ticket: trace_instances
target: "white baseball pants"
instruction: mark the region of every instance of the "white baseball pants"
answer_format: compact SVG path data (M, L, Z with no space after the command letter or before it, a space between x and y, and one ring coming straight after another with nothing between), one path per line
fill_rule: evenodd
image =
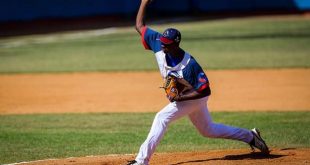
M216 138L223 138L237 140L242 141L248 143L254 138L250 130L229 126L212 122L212 119L208 111L207 103L208 97L203 98L194 100L190 100L181 102L174 102L170 103L160 111L156 115L147 138L141 146L138 154L135 160L139 163L143 164L148 165L150 159L156 148L163 136L170 122L178 119L186 115L188 115L191 121L195 126L202 136Z

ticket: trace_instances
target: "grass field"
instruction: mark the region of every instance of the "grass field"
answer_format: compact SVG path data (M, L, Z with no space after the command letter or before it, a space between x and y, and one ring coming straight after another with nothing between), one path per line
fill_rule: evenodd
M75 156L114 154L135 153L138 151L140 145L146 137L155 114L151 113L102 113L100 114L68 114L26 115L10 115L0 116L0 164L7 163L52 158L61 158ZM246 128L259 127L262 131L262 135L271 147L285 148L290 147L310 147L310 112L263 112L259 113L249 112L237 113L239 112L217 112L212 114L214 121ZM194 127L186 117L171 124L166 135L159 146L156 152L189 151L216 149L247 148L248 144L227 140L204 138L196 131Z
M150 26L161 32L167 27L172 26L178 28L182 32L183 40L181 46L187 51L194 55L204 68L213 69L263 68L279 68L310 67L310 19L299 16L286 16L270 18L266 17L258 18L228 19L183 23L176 23L172 25L166 24L159 26ZM100 71L154 70L156 70L157 66L154 58L151 53L144 50L139 37L133 27L123 28L109 29L105 31L89 31L44 35L24 36L5 39L0 39L0 73L54 72Z
M49 114L17 115L0 115L0 164L51 158L61 158L75 156L136 153L146 137L155 114L151 113L95 113L93 114ZM182 32L183 40L181 46L193 55L205 69L290 68L310 68L310 19L299 16L285 16L283 17L275 17L241 18L194 22L157 25L151 26L155 29L161 31L170 26L176 27ZM102 30L14 37L10 38L0 38L0 74L17 73L76 72L101 71L134 71L157 70L157 65L151 52L144 51L139 38L133 27ZM283 148L292 147L305 148L310 147L310 112L217 112L212 114L214 121L247 128L259 127L262 131L263 136L271 147ZM245 144L226 140L202 138L187 119L181 119L170 126L166 135L158 148L156 152L189 151L216 149L243 148L249 147Z

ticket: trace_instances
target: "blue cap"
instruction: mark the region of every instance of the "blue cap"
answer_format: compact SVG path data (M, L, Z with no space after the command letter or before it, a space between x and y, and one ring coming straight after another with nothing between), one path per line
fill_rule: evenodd
M171 28L166 29L163 33L164 34L160 37L160 41L164 44L171 44L175 42L175 43L179 43L181 40L181 34L177 29Z

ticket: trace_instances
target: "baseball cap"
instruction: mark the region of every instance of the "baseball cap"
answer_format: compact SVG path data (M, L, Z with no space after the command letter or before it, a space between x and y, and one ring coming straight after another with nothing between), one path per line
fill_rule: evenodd
M172 44L173 42L178 43L181 41L181 33L176 29L173 28L169 28L165 30L160 38L160 41L164 44Z

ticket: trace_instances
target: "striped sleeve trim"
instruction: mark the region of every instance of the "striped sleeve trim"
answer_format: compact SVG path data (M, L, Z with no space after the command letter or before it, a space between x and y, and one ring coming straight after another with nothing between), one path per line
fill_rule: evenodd
M145 35L147 28L145 25L142 29L141 36L141 40L143 45L145 49L150 50L150 48L144 38L145 36Z

